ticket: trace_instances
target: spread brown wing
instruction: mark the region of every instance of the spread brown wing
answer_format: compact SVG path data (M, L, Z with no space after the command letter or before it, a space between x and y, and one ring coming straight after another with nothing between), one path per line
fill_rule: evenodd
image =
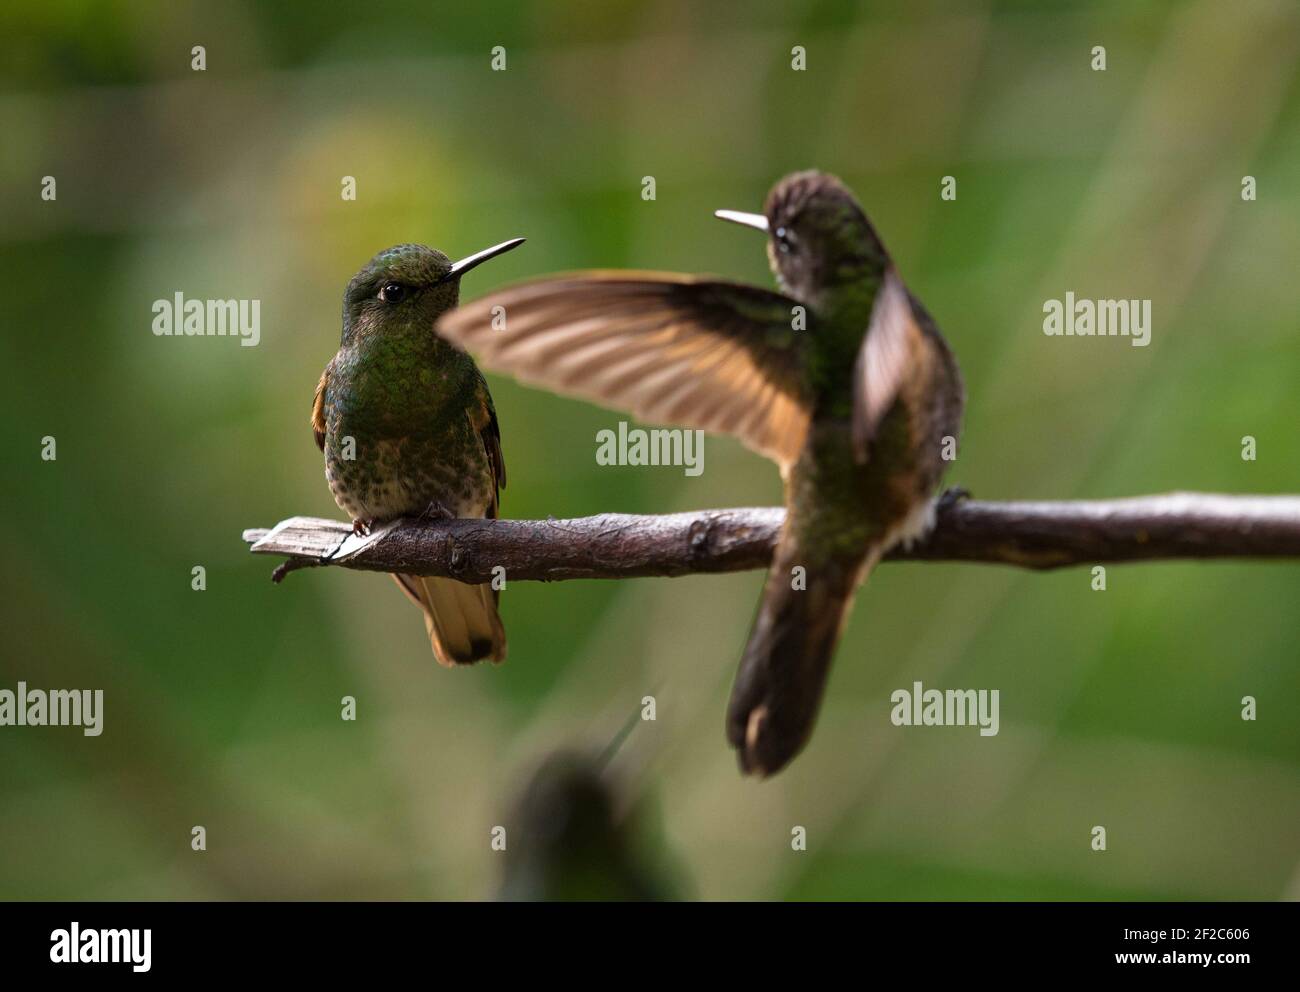
M437 332L472 351L487 368L515 375L520 380L631 412L643 420L733 434L756 451L785 465L797 458L807 430L810 402L803 383L804 337L813 331L793 328L795 301L781 294L746 285L668 273L601 271L554 277L509 287L442 316Z
M494 491L492 502L485 516L494 518L498 515L499 497L500 491L506 487L506 471L501 443L500 428L493 403L485 381L480 376L477 384L478 402L472 415L474 424L482 439L493 479Z
M324 451L326 428L324 412L324 397L333 363L332 359L324 369L316 388L311 417L311 424L315 441L318 447Z
M881 287L877 292L867 332L859 349L854 367L854 386L851 434L855 458L860 463L866 463L868 446L874 438L881 421L892 406L912 360L913 349L919 345L922 332L916 322L907 290L893 267L886 271Z

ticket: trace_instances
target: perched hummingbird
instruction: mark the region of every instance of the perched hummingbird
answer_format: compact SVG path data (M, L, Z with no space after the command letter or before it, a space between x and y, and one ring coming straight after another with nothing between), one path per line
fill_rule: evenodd
M407 243L380 252L349 282L344 296L340 350L326 367L317 385L311 418L314 437L325 456L326 477L337 504L352 519L354 532L367 533L373 524L406 515L425 518L496 517L506 478L498 421L485 380L471 358L434 334L435 319L457 305L460 278L473 267L524 242L518 237L453 263L442 251ZM486 658L501 662L505 655L505 634L497 609L497 593L488 584L472 586L453 579L396 574L392 577L424 614L433 652L442 665L471 663Z
M836 177L808 170L782 178L770 192L762 215L719 210L716 216L766 232L768 257L781 292L711 278L667 273L598 271L528 282L496 293L441 318L439 333L478 352L486 367L513 373L523 380L627 410L644 420L726 432L779 463L785 485L786 516L752 632L741 660L727 715L727 733L744 771L765 775L779 771L806 743L817 715L832 657L855 589L891 546L923 534L934 522L933 496L944 469L945 438L956 442L965 396L956 362L933 321L904 285L880 238L854 196ZM490 328L491 307L504 307L504 329Z

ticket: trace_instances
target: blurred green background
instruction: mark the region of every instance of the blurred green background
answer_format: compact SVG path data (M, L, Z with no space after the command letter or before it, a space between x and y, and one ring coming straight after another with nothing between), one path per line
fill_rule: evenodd
M1179 489L1265 493L1300 491L1296 267L1300 266L1300 8L1290 2L856 4L773 0L730 7L677 0L570 3L93 3L19 0L0 11L0 360L5 519L0 686L104 688L105 732L0 727L0 898L486 898L502 881L488 831L508 821L527 775L558 747L602 748L651 693L659 719L636 726L613 762L623 801L639 807L642 843L678 895L701 898L1268 899L1300 897L1300 567L1283 563L1160 564L1111 568L1107 592L1092 592L1086 568L1041 575L983 566L884 565L858 597L813 743L785 773L763 784L741 778L722 734L726 693L758 598L761 574L618 582L510 583L502 599L511 652L506 665L448 672L433 664L420 617L381 574L304 571L273 588L270 559L250 557L239 533L298 513L338 517L307 424L312 388L337 345L344 284L379 248L419 240L458 256L518 234L529 244L466 277L467 298L531 274L596 265L707 271L770 284L758 239L709 217L719 206L753 211L783 172L815 165L851 184L960 358L970 394L962 449L948 480L987 498L1109 497ZM594 434L620 415L492 378L510 474L503 514L523 518L778 503L777 471L728 438L709 438L701 478L673 468L597 468ZM888 694L912 684L1001 689L1001 733L892 727ZM1041 304L1066 293L1153 300L1153 343L1044 337ZM262 343L152 336L151 302L185 296L261 299ZM208 851L190 851L192 825L207 827ZM358 721L340 720L341 696L358 698ZM1094 824L1108 828L1109 850L1089 849ZM958 178L956 202L939 200L942 176ZM40 460L42 436L57 437L57 462ZM357 177L358 201L340 199L341 177ZM790 70L792 46L806 46L807 72ZM191 46L206 46L207 71L191 71ZM1107 47L1107 71L1090 70L1092 46ZM1246 694L1259 699L1256 723L1239 718ZM1258 201L1242 202L1242 176L1258 179ZM1258 438L1258 460L1241 460L1242 436ZM191 591L192 566L207 567L207 591ZM793 826L807 828L808 851L791 851ZM494 45L506 47L507 71L489 70ZM44 175L57 177L57 201L40 200Z

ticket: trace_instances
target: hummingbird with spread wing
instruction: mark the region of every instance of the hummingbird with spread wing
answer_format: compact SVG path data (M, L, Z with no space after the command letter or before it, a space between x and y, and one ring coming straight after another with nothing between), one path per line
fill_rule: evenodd
M434 334L435 320L458 303L460 277L482 262L515 248L525 240L518 237L453 263L443 252L422 245L402 244L378 253L349 283L344 296L341 346L320 377L310 415L314 438L324 455L327 481L337 504L351 518L355 534L368 533L373 525L403 516L437 519L456 517L495 517L506 478L498 421L486 382L470 356ZM392 575L407 597L423 611L433 653L446 666L505 658L505 632L497 610L497 592L487 584L473 586L450 578Z
M591 271L517 284L442 316L438 333L474 351L487 368L513 374L521 380L628 411L643 420L729 433L779 465L785 486L786 517L729 703L725 728L744 772L767 776L783 768L807 743L819 709L832 658L856 588L891 546L920 536L933 524L935 492L959 433L965 393L955 360L933 320L904 284L877 233L851 191L833 176L810 170L786 176L768 194L763 215L718 210L717 217L763 231L779 292L711 277L640 271Z

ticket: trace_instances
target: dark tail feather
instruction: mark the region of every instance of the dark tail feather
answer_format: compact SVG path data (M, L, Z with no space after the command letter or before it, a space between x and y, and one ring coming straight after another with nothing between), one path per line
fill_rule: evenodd
M815 723L834 652L867 556L815 566L805 559L788 533L778 546L755 623L741 661L728 708L727 733L744 772L767 776L782 769L805 746ZM796 588L792 569L801 564L805 569L806 588Z
M505 632L496 606L497 594L488 584L469 585L454 579L392 574L407 596L425 613L426 628L436 661L445 666L468 664L487 658L495 662L503 662L506 652Z

